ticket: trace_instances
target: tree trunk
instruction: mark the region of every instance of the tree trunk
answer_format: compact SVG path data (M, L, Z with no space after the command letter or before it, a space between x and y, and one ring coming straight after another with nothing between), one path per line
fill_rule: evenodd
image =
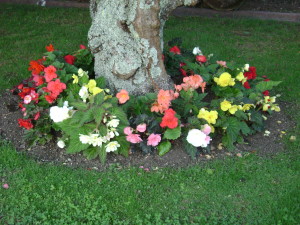
M92 24L88 35L89 45L95 57L95 70L96 76L105 76L113 93L125 88L129 93L136 95L142 94L160 89L168 89L173 88L170 78L167 74L162 60L163 38L163 27L170 13L179 6L184 5L191 5L197 3L197 0L100 0L90 0L90 8L92 20Z

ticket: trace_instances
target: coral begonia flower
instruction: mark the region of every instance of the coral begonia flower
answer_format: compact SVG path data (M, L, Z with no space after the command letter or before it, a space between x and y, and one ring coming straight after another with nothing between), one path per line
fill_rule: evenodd
M172 109L171 110L170 108L166 110L161 122L160 125L162 128L167 127L171 129L173 129L177 127L178 125L178 119L179 118L175 117L176 112Z
M175 54L176 54L180 55L181 53L181 52L178 46L175 46L171 48L170 49L169 51Z
M18 119L18 123L20 127L23 127L29 130L29 129L33 128L33 124L31 123L31 119Z
M54 96L49 95L45 95L45 98L48 103L52 104L56 99L57 98L52 97Z
M53 45L51 44L45 47L48 52L53 52L55 50Z
M127 91L123 89L118 93L116 95L117 99L118 97L119 103L119 104L123 104L127 101L129 100L129 96Z
M197 55L196 58L197 63L198 62L204 63L208 60L207 59L204 55Z
M44 66L41 64L41 60L37 61L31 60L33 61L30 61L29 65L30 65L28 69L30 71L32 71L32 74L38 74L44 70Z
M51 65L49 66L44 69L45 75L44 75L46 82L49 82L55 78L57 78L56 69L54 66Z
M75 61L76 58L72 55L68 55L64 56L65 61L69 64L73 65Z
M60 83L60 79L56 79L55 81L50 81L47 86L47 89L51 91L54 94L58 96L65 88L66 90L66 84L61 82Z
M33 81L34 81L36 86L40 86L40 85L44 84L44 78L42 76L38 75L35 75L34 73L33 77Z

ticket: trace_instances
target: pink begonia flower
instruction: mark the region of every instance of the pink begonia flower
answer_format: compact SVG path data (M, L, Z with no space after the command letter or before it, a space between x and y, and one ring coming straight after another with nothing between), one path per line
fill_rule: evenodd
M213 140L209 137L211 136L206 136L205 141L207 145L209 145L211 140Z
M8 189L9 187L9 186L6 182L5 185L4 183L2 187L5 189Z
M150 135L147 140L147 145L150 146L157 146L161 140L161 138L160 134L154 134L154 133Z
M216 61L216 63L223 67L228 67L226 65L226 61Z
M143 124L139 124L136 129L137 131L141 132L145 132L146 130L147 125L144 123Z
M80 49L86 49L86 46L81 44L80 45Z
M126 140L131 143L133 143L133 144L142 142L142 139L141 139L139 134L128 134L130 135L126 136Z
M24 98L24 104L29 104L30 103L32 99L31 95L26 95Z
M202 132L206 134L207 135L209 135L211 132L211 127L207 124L205 124L202 129Z
M133 130L133 128L129 127L125 127L123 133L124 131L124 134L128 135L132 134Z

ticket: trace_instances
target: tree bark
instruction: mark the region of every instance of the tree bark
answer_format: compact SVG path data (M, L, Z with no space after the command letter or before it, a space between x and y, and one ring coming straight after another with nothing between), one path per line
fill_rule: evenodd
M142 94L161 89L168 89L172 88L172 83L165 70L162 58L163 40L163 28L166 21L171 12L179 6L196 4L198 0L121 0L90 0L90 9L92 20L92 25L88 34L89 46L95 57L95 70L96 76L105 76L113 93L125 88L129 93L136 95Z

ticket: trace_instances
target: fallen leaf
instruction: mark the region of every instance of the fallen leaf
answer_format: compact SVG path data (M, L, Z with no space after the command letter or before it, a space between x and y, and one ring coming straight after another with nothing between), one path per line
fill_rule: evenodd
M242 157L242 154L241 153L237 153L236 156L240 158Z
M289 140L293 142L296 141L296 136L291 136Z

